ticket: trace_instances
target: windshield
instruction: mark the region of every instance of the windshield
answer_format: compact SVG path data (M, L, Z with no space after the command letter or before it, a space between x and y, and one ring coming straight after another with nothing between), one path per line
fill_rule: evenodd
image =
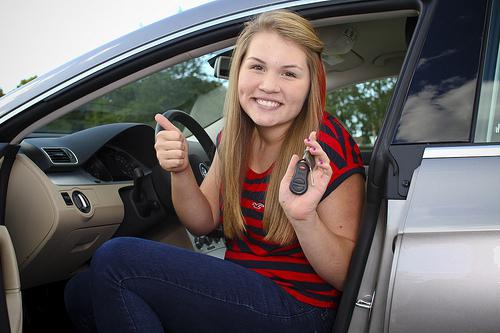
M65 134L72 133L99 125L123 122L143 123L155 127L154 115L172 109L182 110L190 114L204 127L214 122L222 117L224 100L226 89L226 80L214 77L214 70L209 62L215 54L208 54L203 56L185 61L128 84L87 103L82 105L60 118L39 129L37 133Z

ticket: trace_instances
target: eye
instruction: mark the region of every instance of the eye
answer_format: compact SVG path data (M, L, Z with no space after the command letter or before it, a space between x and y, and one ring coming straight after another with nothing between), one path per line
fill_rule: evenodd
M251 66L250 64L250 69L258 71L260 71L264 70L264 67L262 65L258 64L252 64Z
M297 76L297 74L293 72L287 71L288 72L284 72L283 75L286 77L292 78L296 78Z

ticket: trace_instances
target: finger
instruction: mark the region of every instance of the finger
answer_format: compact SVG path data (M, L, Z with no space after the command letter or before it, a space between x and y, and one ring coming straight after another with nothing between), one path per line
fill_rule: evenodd
M157 151L157 158L160 160L179 159L184 159L185 157L185 152L182 150L160 150L162 151Z
M316 135L316 131L312 131L309 136L309 137L304 140L304 142L308 148L313 147L314 147L315 143L317 143Z
M155 149L160 150L184 150L184 144L183 140L168 140L164 138L160 137L156 141L155 145Z
M319 172L323 175L328 177L328 178L332 175L333 171L328 158L325 153L324 156L319 157L315 157L316 162L315 165L315 169L313 172L317 170Z
M173 168L177 167L181 165L185 162L186 158L186 154L184 151L180 150L157 150L156 152L156 156L160 164L164 169L169 168ZM173 171L171 170L166 170L169 171Z
M305 144L308 145L315 141L317 141L316 136L316 131L312 131L309 135L304 141Z
M318 143L315 144L309 148L310 154L314 157L316 165L317 165L321 162L319 161L326 162L328 165L329 161L329 158L325 151L322 148Z
M175 159L170 159L168 160L163 160L159 162L160 166L165 170L170 172L174 172L179 171L183 164L183 160Z
M163 129L172 131L172 130L176 131L180 133L180 130L167 119L167 118L160 114L156 114L154 118L155 120Z
M330 161L326 161L320 158L319 157L317 164L316 162L316 166L317 168L322 170L322 172L330 176L333 171L329 162Z
M312 131L309 136L310 141L317 141L317 135L316 131Z
M184 137L181 132L174 130L163 130L156 134L156 142L162 142L175 141L182 142L184 141Z
M314 130L310 135L305 141L305 143L310 153L314 156L316 164L317 166L321 159L324 162L329 163L329 159L328 156L319 143L316 139L316 133Z

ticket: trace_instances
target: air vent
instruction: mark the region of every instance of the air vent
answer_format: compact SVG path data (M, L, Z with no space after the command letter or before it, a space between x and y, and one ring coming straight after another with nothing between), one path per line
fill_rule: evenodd
M76 157L74 153L70 150L68 148L56 147L50 148L42 148L43 150L47 155L53 164L75 164L78 162Z

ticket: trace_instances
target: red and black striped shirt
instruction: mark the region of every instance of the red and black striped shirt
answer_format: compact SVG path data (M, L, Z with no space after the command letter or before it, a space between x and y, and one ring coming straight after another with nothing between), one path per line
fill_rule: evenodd
M245 222L246 232L239 238L227 241L227 248L225 259L243 266L271 279L291 295L300 301L319 307L336 307L341 293L321 278L314 270L305 256L298 241L286 246L264 240L266 234L262 222L265 205L265 196L272 168L259 175L249 168L243 183L241 205ZM358 146L337 119L325 112L322 124L318 133L318 141L330 159L333 173L323 198L329 195L344 180L353 174L360 173L364 175L364 171Z

